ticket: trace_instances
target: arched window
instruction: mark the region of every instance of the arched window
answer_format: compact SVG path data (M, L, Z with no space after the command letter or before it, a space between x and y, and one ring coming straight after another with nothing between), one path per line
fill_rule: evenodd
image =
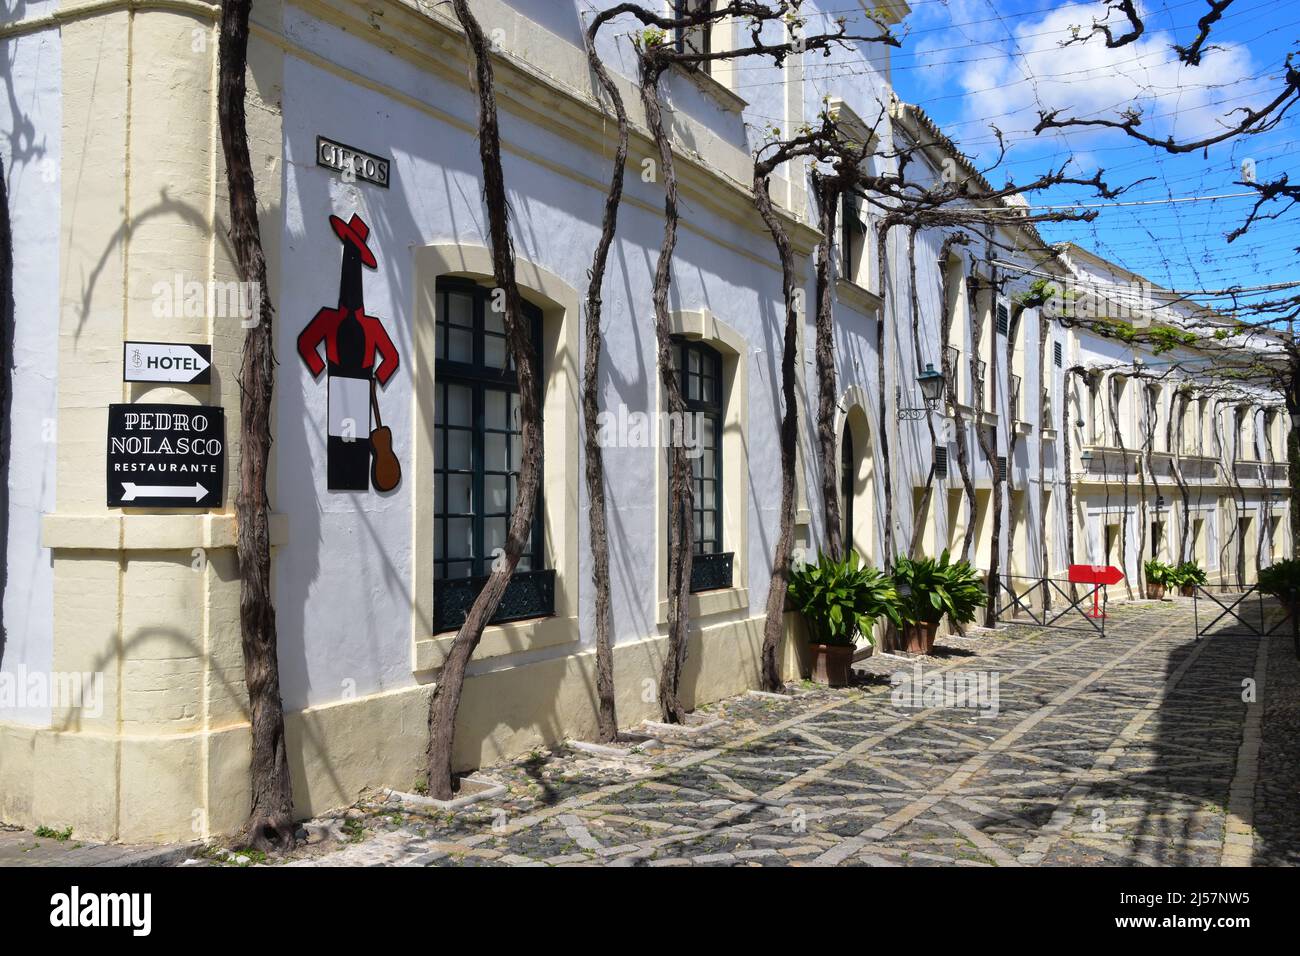
M458 628L491 571L493 558L505 548L509 519L515 501L522 446L518 380L505 336L503 313L492 309L491 291L469 280L443 279L437 283L434 439L434 532L435 632ZM531 538L492 623L553 614L553 572L545 572L540 490ZM524 311L535 351L541 335L541 311L526 303ZM540 381L540 352L535 352Z
M691 422L682 424L682 433L695 447L688 446L693 478L693 533L695 561L691 585L692 592L731 587L731 568L730 553L726 551L723 532L723 466L722 453L723 387L721 354L700 341L679 337L674 339L681 391ZM717 559L698 560L698 556L717 556Z

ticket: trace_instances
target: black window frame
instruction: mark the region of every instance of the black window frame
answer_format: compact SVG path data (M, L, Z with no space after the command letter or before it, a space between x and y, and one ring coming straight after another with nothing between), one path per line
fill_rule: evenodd
M489 330L486 319L495 291L468 278L446 277L436 281L435 337L435 407L439 409L434 425L434 535L442 530L442 554L434 554L434 633L457 629L490 575L492 557L485 544L485 519L503 517L486 511L486 481L489 474L506 479L506 523L513 506L512 488L518 464L514 456L512 436L518 433L508 420L504 429L486 425L486 396L489 391L519 394L518 376L503 331ZM530 545L521 557L528 565L515 571L491 623L546 617L554 614L554 570L545 568L544 498L539 484ZM537 373L539 408L544 371L540 346L543 320L541 309L525 301L524 306ZM471 399L470 426L454 425L447 420L449 387L469 388ZM471 511L453 512L446 510L450 475L470 475ZM471 556L451 556L446 521L468 519L471 524ZM449 468L448 444L451 431L470 431L470 469ZM488 435L505 434L506 471L502 472L486 469ZM452 361L448 348L453 328L469 331L472 343L472 361ZM447 298L453 294L471 297L470 327L450 324ZM499 368L486 364L487 340L500 339L504 349L505 367ZM472 564L470 576L448 577L448 565Z
M692 473L693 561L690 591L695 592L732 588L734 552L724 550L724 484L723 423L725 414L723 366L722 354L706 342L683 336L674 336L672 340L679 384L687 414L705 416L702 425L695 433L696 440L701 443L700 454L690 459ZM711 434L714 465L712 478L704 478L702 473L705 450L703 446L705 424ZM711 515L713 535L707 538L702 534L705 514ZM713 488L713 505L706 508L703 503L706 482ZM692 374L690 358L697 355L699 371ZM712 398L705 398L706 382L713 382ZM680 521L684 517L670 504L670 514ZM699 380L694 388L692 379Z
M712 31L713 23L709 21L694 27L678 27L674 29L673 46L678 53L708 54L712 52ZM675 19L682 19L702 9L710 9L714 0L673 0L673 15ZM709 60L699 63L682 63L685 68L699 70L709 74Z
M862 259L865 254L865 243L863 239L867 231L866 225L862 222L862 209L860 198L850 189L841 193L840 208L840 232L841 278L857 285L857 274L860 269Z

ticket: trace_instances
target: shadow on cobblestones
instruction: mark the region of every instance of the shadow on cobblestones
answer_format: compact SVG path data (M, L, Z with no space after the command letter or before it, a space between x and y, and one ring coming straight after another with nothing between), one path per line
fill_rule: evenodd
M1297 861L1296 669L1293 656L1274 649L1269 658L1261 767L1267 775L1252 813L1254 771L1243 776L1253 717L1241 683L1256 676L1260 639L1214 635L1197 642L1190 603L1115 605L1105 633L1020 627L943 640L934 656L917 662L878 655L859 663L855 685L837 690L802 685L789 697L739 696L702 709L718 723L699 733L669 735L662 750L617 758L586 755L559 746L484 772L508 785L508 796L453 814L419 814L391 804L361 806L364 840L299 864L687 866L691 865L1118 866L1220 865L1228 847L1243 841L1258 863ZM982 675L997 692L984 708L918 703L896 695L890 678L923 672L941 678Z

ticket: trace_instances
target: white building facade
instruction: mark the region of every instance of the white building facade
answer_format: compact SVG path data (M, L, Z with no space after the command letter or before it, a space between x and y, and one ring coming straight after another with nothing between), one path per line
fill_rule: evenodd
M170 841L236 830L247 812L248 723L239 636L234 504L238 472L238 371L245 317L212 293L236 279L226 235L228 201L215 116L216 6L197 0L42 0L0 27L11 96L0 102L17 256L17 325L3 672L10 684L86 674L95 701L49 693L0 702L0 820L71 827L85 838ZM274 591L295 800L304 815L349 803L365 785L413 786L423 770L428 695L455 630L455 609L502 540L517 446L511 379L491 307L491 269L464 38L444 8L410 0L258 0L250 49L248 122L275 315L278 362L273 433ZM995 246L945 244L952 230L891 230L881 263L870 207L836 245L835 321L843 500L851 545L879 566L894 552L960 550L969 527L976 567L991 565L996 496L1002 496L999 566L1025 582L1065 570L1065 481L1076 481L1076 558L1106 559L1116 491L1065 458L1062 433L1079 402L1064 370L1121 358L1107 341L1014 306L1048 252L1031 227L998 226ZM935 132L923 113L893 100L886 47L858 44L855 69L829 76L794 56L783 70L758 60L666 77L684 209L670 298L674 327L712 431L700 436L709 583L694 596L685 701L696 706L757 686L763 615L779 513L781 274L771 239L751 202L752 154L767 128L797 129L829 105L880 138L873 168L887 170L895 146L930 142ZM584 295L613 151L613 121L595 97L581 38L592 4L558 0L482 0L473 6L494 42L505 164L521 290L530 307L543 371L544 485L538 526L510 618L489 627L471 666L457 736L457 766L472 768L595 731L593 603L579 398ZM658 714L653 690L666 644L666 456L626 426L605 449L619 716L627 726ZM620 75L635 127L625 195L604 291L603 407L617 423L660 410L650 303L663 203L634 86L627 25L604 33L601 52ZM223 504L199 510L106 505L109 405L225 408ZM1286 548L1276 401L1261 395L1229 484L1195 479L1207 568L1239 560L1223 548L1229 520L1258 562ZM812 555L824 539L815 471L813 324L801 328L798 546ZM212 348L209 384L124 382L127 342L191 343ZM772 189L796 244L807 302L814 302L815 212L803 168L784 170ZM381 492L350 453L381 416L403 470L399 485ZM943 324L963 427L942 409L926 416L916 380L927 364L943 369ZM1167 482L1124 506L1135 530L1177 495ZM938 179L947 147L936 140L908 173ZM976 501L971 508L956 464L964 441ZM1225 421L1210 413L1196 435L1221 443ZM361 157L361 176L335 169L342 147ZM365 299L357 329L335 311ZM796 639L783 658L790 677L802 668ZM1178 549L1173 519L1156 554ZM809 0L809 17L844 4ZM1073 450L1109 448L1102 432ZM740 43L739 26L712 39ZM1128 573L1139 553L1129 533Z

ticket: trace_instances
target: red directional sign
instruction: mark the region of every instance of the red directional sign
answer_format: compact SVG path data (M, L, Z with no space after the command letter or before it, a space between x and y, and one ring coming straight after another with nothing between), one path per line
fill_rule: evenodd
M1108 585L1117 584L1125 578L1121 570L1113 566L1073 564L1068 567L1068 581L1075 583L1102 585Z

